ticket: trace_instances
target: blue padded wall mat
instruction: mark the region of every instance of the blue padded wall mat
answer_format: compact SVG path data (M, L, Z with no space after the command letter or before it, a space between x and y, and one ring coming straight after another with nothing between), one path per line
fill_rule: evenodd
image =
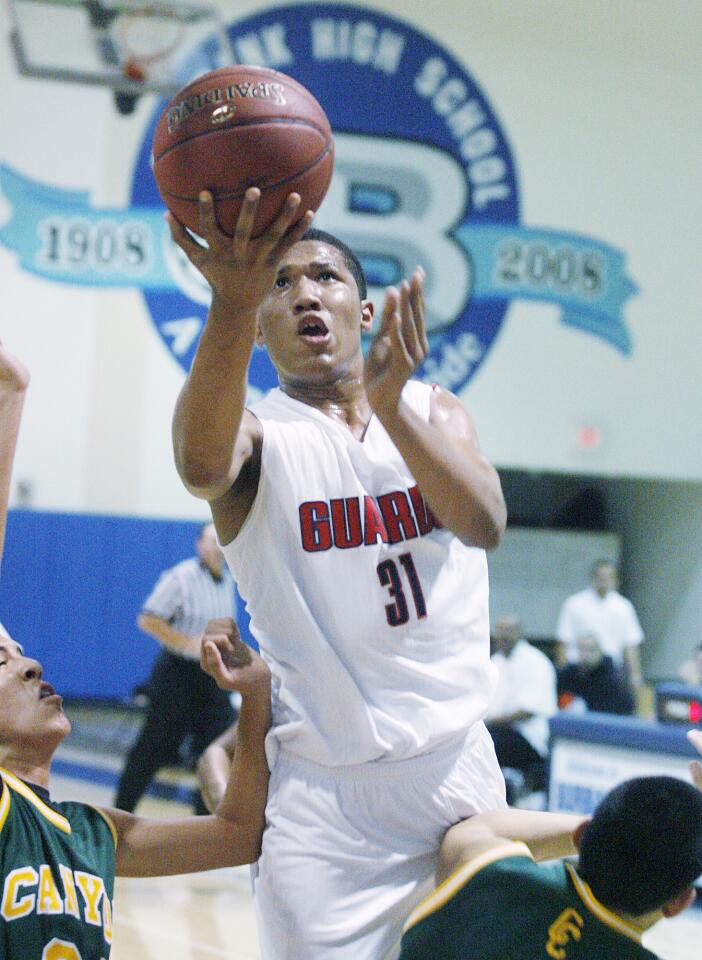
M8 519L5 553L0 579L0 618L13 637L43 664L46 677L62 695L75 698L118 700L129 698L135 686L146 680L159 647L157 642L137 629L138 612L162 571L195 553L194 544L201 526L198 522L103 515L54 513L11 509ZM245 640L255 646L248 629L248 618L238 597L240 629Z

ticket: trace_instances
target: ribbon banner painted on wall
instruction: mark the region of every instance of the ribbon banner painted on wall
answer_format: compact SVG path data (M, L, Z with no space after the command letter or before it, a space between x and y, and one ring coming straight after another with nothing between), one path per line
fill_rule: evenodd
M325 108L335 134L335 174L330 189L314 225L339 235L357 252L366 270L371 298L381 303L385 286L397 283L420 262L426 270L427 321L431 350L422 370L424 378L458 392L483 362L513 299L535 300L558 305L563 322L600 337L627 356L631 351L631 339L622 317L624 303L638 288L625 274L623 253L601 240L560 230L526 226L519 223L519 190L510 143L484 93L454 56L406 22L353 4L302 4L268 10L230 24L228 31L238 62L263 64L286 72L309 88ZM97 209L86 194L35 182L6 167L0 167L0 186L13 212L0 230L0 241L17 253L23 268L48 279L76 284L141 288L148 310L166 346L183 367L188 370L209 305L209 287L170 239L150 167L152 132L164 105L160 102L144 132L133 176L130 207L121 209ZM266 392L277 380L264 350L255 350L249 373L253 396ZM213 43L192 52L183 69L183 82L218 66Z

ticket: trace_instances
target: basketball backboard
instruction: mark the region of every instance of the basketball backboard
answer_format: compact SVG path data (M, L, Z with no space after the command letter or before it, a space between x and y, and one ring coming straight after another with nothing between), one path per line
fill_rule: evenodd
M212 44L212 66L230 64L233 59L227 36L216 8L195 2L177 2L138 0L5 0L10 12L10 41L17 68L23 75L37 78L105 86L128 98L151 92L168 98L182 86L179 68L188 52L206 41Z

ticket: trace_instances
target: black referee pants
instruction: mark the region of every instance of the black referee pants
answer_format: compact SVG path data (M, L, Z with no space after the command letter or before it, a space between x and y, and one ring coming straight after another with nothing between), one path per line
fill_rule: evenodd
M142 730L129 753L118 786L114 807L132 812L159 768L173 762L179 748L187 734L192 734L193 752L198 758L208 744L232 724L236 715L231 705L228 693L219 689L213 679L202 671L198 661L184 659L163 649L156 659L148 685L149 702ZM195 805L195 813L207 813L198 790Z

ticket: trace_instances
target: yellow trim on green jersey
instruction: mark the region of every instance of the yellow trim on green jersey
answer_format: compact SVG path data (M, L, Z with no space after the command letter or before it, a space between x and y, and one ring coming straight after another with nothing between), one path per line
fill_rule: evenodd
M112 819L104 809L91 805L86 804L86 806L90 806L101 816L108 826L112 835L115 848L116 849L118 845L118 835L116 825Z
M2 777L0 777L0 832L1 832L8 815L10 808L10 798L9 787L7 787Z
M69 821L46 804L21 780L9 771L4 768L0 767L0 775L7 785L21 795L36 807L39 812L50 822L61 831L70 835L72 832Z
M528 847L524 843L507 841L480 854L473 859L461 865L414 909L404 927L405 932L422 920L439 909L447 902L477 873L485 867L499 860L514 856L523 856L533 859Z
M596 898L588 884L578 875L574 867L570 864L565 864L576 890L581 899L590 912L609 927L640 944L642 939L642 933L636 927L607 908Z

